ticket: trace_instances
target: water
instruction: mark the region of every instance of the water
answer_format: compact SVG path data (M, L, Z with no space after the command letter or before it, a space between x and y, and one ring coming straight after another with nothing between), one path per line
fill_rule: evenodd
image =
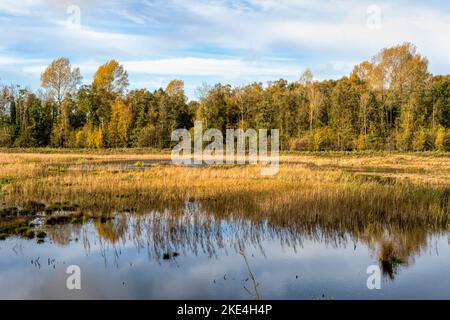
M329 229L324 230L319 226L276 227L265 221L250 221L240 218L214 217L196 208L186 208L183 214L150 212L144 215L117 214L114 220L103 223L92 221L82 225L46 226L48 237L44 243L14 237L0 242L0 299L258 299L450 299L450 248L448 231L416 228L406 230L394 229L381 232L356 232L350 228L346 231ZM81 290L68 290L66 284L68 276L66 270L69 265L79 265L81 272ZM366 272L369 265L379 266L382 272L381 289L369 290L366 283L369 276Z

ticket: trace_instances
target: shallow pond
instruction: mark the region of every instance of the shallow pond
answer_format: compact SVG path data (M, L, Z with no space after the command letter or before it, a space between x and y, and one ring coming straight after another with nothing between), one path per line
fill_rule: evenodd
M448 231L417 228L388 230L378 233L323 229L319 226L276 227L265 221L251 221L235 218L220 218L209 215L194 205L188 203L182 214L151 212L143 215L117 214L114 219L106 222L92 221L87 223L46 226L47 238L43 243L15 237L0 241L0 299L68 299L72 298L93 299L311 299L410 299L423 298L450 299L450 248ZM69 276L66 269L71 265L79 266L81 290L69 290L66 283ZM367 281L372 274L366 273L369 266L379 268L381 276L380 289L368 290Z

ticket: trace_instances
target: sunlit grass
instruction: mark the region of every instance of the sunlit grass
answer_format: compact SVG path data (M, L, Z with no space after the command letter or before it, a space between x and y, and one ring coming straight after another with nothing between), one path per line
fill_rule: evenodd
M398 267L407 265L412 257L425 249L429 233L450 231L450 158L448 154L389 154L307 153L282 155L279 174L272 176L262 176L260 165L219 165L188 167L171 164L169 152L157 153L103 150L87 153L74 151L66 152L50 149L47 153L9 151L0 154L0 185L1 191L0 240L15 235L42 241L48 235L56 244L67 245L74 232L80 238L81 223L93 222L100 237L114 244L131 231L137 244L153 239L154 256L161 258L173 249L182 250L205 250L211 257L222 242L221 221L249 224L249 231L237 230L239 244L244 240L257 245L262 237L273 236L292 246L298 245L304 237L317 237L332 242L349 235L372 248L385 274L393 279ZM47 228L43 230L30 227L30 221L43 212ZM199 208L186 216L186 207ZM232 228L240 228L238 223Z
M349 154L341 153L323 154L289 154L281 157L280 172L274 176L261 176L259 165L247 165L187 167L170 164L170 153L123 153L107 151L89 153L0 153L0 174L3 205L20 207L30 200L51 204L56 202L76 204L80 209L100 214L122 211L142 212L154 209L161 210L182 208L186 200L197 201L216 214L235 214L257 219L264 217L281 224L288 223L293 219L311 222L317 221L328 224L345 223L360 223L376 219L387 223L400 222L436 224L447 223L449 214L450 172L450 157L445 154Z

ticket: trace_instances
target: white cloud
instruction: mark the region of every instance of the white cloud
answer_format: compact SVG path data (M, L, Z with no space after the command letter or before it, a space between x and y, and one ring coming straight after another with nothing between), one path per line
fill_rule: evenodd
M24 61L21 59L16 58L7 56L1 56L0 54L0 66L7 65L5 66L13 65L22 64Z
M130 21L137 24L141 25L145 24L147 20L145 16L137 14L133 14L125 10L119 10L118 12L121 16Z
M356 57L368 59L384 47L400 44L404 42L412 42L418 46L419 52L428 56L431 64L450 65L450 43L447 39L450 29L450 14L438 8L420 6L406 2L390 2L380 1L376 3L381 11L381 28L373 30L367 26L368 13L367 8L375 3L368 1L338 1L280 0L250 0L251 3L262 8L261 12L243 10L214 1L203 1L194 4L178 2L186 11L202 17L209 25L202 30L201 25L196 30L195 39L207 39L206 41L227 47L255 50L265 52L285 48L287 53L292 55L297 49L301 55L303 50L309 50L310 54L320 55L330 59L354 61ZM442 72L449 72L449 66Z
M33 64L41 62L43 60L37 59L31 59L21 58L14 56L2 54L0 54L0 66L20 66Z
M226 81L273 80L280 77L294 79L308 66L319 78L338 77L347 74L355 64L376 54L380 49L408 41L417 45L419 52L429 58L431 70L435 73L450 73L450 43L447 39L450 29L450 13L442 9L442 5L424 6L401 0L393 2L381 1L331 0L318 1L308 0L254 0L238 1L200 0L196 1L172 0L165 1L161 0L124 2L115 0L101 2L75 1L82 9L81 28L70 28L64 6L71 4L72 0L55 1L47 0L0 0L0 13L10 13L4 16L10 21L0 20L0 71L7 69L12 74L10 65L20 65L15 71L36 79L50 61L60 56L69 57L74 65L79 65L83 74L87 77L94 72L98 65L114 57L122 62L137 82L152 83L153 79L165 79L169 77L204 77L211 81ZM381 28L374 30L367 28L367 7L373 3L381 7ZM13 58L10 54L2 56L2 52L17 52ZM31 15L26 19L9 15ZM28 61L29 56L39 61Z
M41 0L19 0L21 1L13 0L1 0L0 3L0 12L13 15L29 15L31 12L32 8L33 8L40 5L45 1Z
M293 64L287 65L278 64L273 62L264 62L260 60L254 62L246 60L234 59L199 58L193 57L183 57L181 58L160 59L152 60L130 61L124 61L124 66L130 73L140 73L162 75L202 76L236 77L253 76L257 77L262 76L297 76L302 72L302 68L298 65Z
M249 0L249 3L259 7L265 11L273 12L274 11L285 11L303 9L309 9L332 10L337 1L332 1L302 0ZM347 2L350 3L350 1Z

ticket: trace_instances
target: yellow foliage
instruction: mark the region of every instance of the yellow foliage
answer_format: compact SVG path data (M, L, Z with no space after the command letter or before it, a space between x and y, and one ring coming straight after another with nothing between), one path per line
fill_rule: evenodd
M323 136L321 130L317 130L317 128L314 132L313 137L313 147L315 151L321 150L320 149L323 142Z
M87 147L92 148L102 148L103 146L103 132L101 128L94 128L96 129L89 130L87 134L87 140L86 138L87 143Z
M111 119L109 123L108 130L108 134L109 142L110 146L115 147L126 147L127 145L128 135L131 122L131 108L127 105L119 98L117 98L112 106L111 113Z
M412 145L414 151L421 151L425 150L426 146L426 137L427 139L426 131L422 128L420 128L418 132L415 135Z
M79 148L83 148L86 147L86 134L85 130L81 129L83 130L78 130L75 135L75 147Z
M446 130L442 127L440 127L437 132L436 138L435 141L435 146L437 150L442 151L444 150L445 131Z
M360 150L365 150L366 146L365 140L366 140L365 134L361 133L358 138L357 145L357 149Z
M93 84L96 88L103 90L108 93L122 93L128 85L128 74L124 69L122 65L121 66L117 60L111 60L104 64L99 67L94 75L94 79Z

